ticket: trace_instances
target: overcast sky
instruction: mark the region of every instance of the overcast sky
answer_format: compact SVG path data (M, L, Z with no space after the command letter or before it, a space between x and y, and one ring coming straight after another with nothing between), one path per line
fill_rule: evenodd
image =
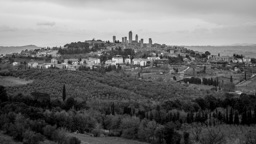
M0 45L5 46L14 46L32 44L40 46L61 46L67 43L75 41L83 41L89 39L94 39L111 40L114 34L120 41L122 36L128 36L128 32L132 29L134 36L138 33L139 39L144 38L144 42L148 42L148 38L152 38L153 43L163 43L171 45L225 45L247 43L255 43L256 37L256 0L0 0Z

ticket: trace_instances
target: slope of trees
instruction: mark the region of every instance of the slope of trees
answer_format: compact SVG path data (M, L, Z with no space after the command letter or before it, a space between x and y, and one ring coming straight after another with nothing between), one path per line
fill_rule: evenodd
M28 79L32 79L35 81L33 83L26 85L14 87L8 87L7 92L11 95L16 95L20 93L27 95L34 91L45 92L50 94L51 96L56 97L61 96L62 92L62 88L64 83L67 91L67 97L80 97L86 99L91 99L95 98L102 99L114 99L118 100L123 99L131 99L135 100L146 99L162 100L179 98L184 99L190 99L195 97L199 97L203 95L201 91L192 90L181 85L177 85L169 83L153 82L146 81L140 80L124 75L114 73L104 74L92 71L79 71L71 72L73 71L53 70L26 70L22 71L16 71L12 72L12 76Z

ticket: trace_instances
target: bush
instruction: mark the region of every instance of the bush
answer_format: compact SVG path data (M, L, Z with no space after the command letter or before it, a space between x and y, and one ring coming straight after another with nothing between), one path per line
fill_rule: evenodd
M121 124L122 122L121 127L122 131L123 129L122 136L122 137L130 139L134 139L137 138L138 128L140 123L140 119L136 117L125 117L127 118L123 118Z
M100 137L101 136L101 132L100 129L93 129L92 132L93 136L96 137Z
M78 138L74 137L67 137L65 141L65 144L81 144L81 142Z
M55 138L53 136L55 135L53 135L56 130L56 126L47 125L47 127L46 125L43 129L43 133L45 137L46 136L48 139L52 140Z
M55 130L52 134L53 141L54 141L61 144L64 143L67 136L66 135L66 131L63 129L57 129L59 130Z
M23 135L23 143L26 144L39 144L39 142L44 140L44 139L43 135L42 135L38 133L32 132L34 131L26 130L24 134Z

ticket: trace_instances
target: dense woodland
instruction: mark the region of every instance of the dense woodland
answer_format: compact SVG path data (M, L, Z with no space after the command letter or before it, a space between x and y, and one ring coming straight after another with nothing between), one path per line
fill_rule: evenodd
M223 133L213 128L223 125L238 126L253 126L256 122L256 96L243 94L239 97L227 94L218 99L213 93L209 94L201 92L202 96L192 97L193 91L181 86L175 87L171 84L166 83L150 82L138 80L122 74L112 73L105 74L89 71L75 72L56 70L27 70L25 71L14 71L9 74L17 77L29 79L34 79L34 83L25 86L11 87L0 87L0 129L18 141L22 141L26 144L49 143L64 143L71 144L81 143L77 138L67 136L69 132L89 133L95 136L99 136L103 135L121 137L129 139L134 139L151 143L168 144L178 144L182 143L187 144L193 143L210 144L225 144L229 138ZM246 143L251 144L255 143L255 132L244 133ZM207 128L208 132L203 132L198 127ZM184 126L190 126L194 128L184 130ZM199 94L196 90L194 95Z

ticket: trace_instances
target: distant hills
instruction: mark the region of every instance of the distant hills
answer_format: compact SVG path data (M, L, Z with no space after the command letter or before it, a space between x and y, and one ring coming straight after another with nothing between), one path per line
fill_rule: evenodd
M217 55L219 53L223 56L232 56L234 54L241 54L247 57L256 58L256 44L239 44L235 45L219 46L184 46L187 48L192 50L197 51L203 52L208 51L212 54Z
M42 48L35 45L26 45L24 46L0 46L0 54L4 54L5 56L5 54L18 53L22 51L23 50L27 50L25 49L31 50L40 48Z

